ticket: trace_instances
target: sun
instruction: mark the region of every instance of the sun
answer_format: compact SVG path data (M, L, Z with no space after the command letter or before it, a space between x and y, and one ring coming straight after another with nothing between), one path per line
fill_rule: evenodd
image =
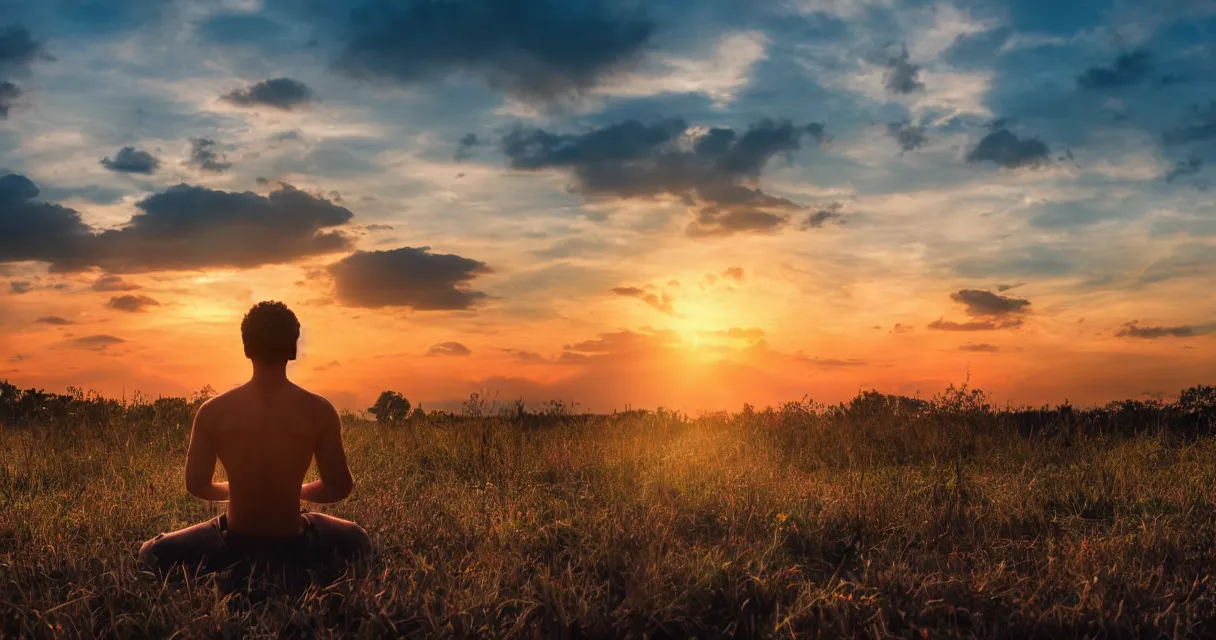
M713 340L714 335L734 327L743 326L750 326L747 320L745 311L734 305L726 305L710 296L680 302L677 308L680 316L673 316L667 327L678 333L686 344L694 348L698 348Z

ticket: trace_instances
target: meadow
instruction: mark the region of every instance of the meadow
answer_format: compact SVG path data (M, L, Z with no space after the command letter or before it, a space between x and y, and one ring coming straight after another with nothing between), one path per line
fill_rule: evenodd
M1216 637L1216 597L1210 577L1216 567L1216 388L1196 387L1171 400L1122 402L1101 408L1010 409L990 406L982 391L954 387L926 401L869 392L831 407L808 401L692 417L664 410L586 416L559 402L533 408L472 398L459 413L417 412L387 424L345 415L345 439L357 486L351 499L324 510L362 523L376 542L375 554L342 573L301 586L267 578L235 585L214 575L157 575L139 568L134 554L143 539L217 514L217 507L188 497L181 484L190 416L202 397L118 402L80 393L39 394L3 384L0 395L0 634L6 637L327 637L686 638Z

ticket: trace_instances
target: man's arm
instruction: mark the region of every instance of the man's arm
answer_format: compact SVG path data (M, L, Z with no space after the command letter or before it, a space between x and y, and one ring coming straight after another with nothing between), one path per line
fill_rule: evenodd
M217 502L229 500L229 482L214 483L214 474L217 457L211 438L208 432L210 423L213 418L214 409L210 408L208 402L201 406L196 414L192 429L186 464L186 488L189 493L204 500Z
M331 404L322 399L320 412L321 428L314 454L320 479L302 486L301 491L301 500L317 503L332 503L345 499L353 489L353 480L346 460L341 433L341 421L336 411Z

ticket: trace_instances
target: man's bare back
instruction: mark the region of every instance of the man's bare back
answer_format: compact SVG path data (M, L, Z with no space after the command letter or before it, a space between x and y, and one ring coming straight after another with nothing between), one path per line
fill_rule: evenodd
M283 379L279 384L264 385L252 380L205 403L196 416L185 473L188 492L207 500L228 500L227 524L231 531L265 537L290 537L300 532L300 499L316 502L335 502L348 496L353 484L342 447L340 419L330 402ZM303 479L315 456L321 481L302 486ZM217 457L228 474L227 486L212 482Z
M330 403L287 380L287 363L295 358L300 325L294 313L280 302L262 302L254 306L241 323L242 342L254 368L250 381L203 404L195 416L186 463L186 490L205 501L228 502L225 515L173 532L160 534L142 544L139 556L146 562L166 569L183 562L219 568L271 550L301 559L331 553L348 558L371 549L367 533L357 524L324 514L301 512L300 501L325 503L341 501L351 493L354 484L344 454L340 418ZM304 485L302 481L315 458L320 479ZM216 483L214 477L217 461L223 464L229 481Z

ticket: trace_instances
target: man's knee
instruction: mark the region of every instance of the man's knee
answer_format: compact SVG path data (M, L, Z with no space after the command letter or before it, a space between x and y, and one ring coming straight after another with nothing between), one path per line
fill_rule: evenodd
M162 541L166 538L165 534L161 533L143 543L140 548L138 553L138 557L141 563L148 566L159 566L164 553Z
M305 515L311 527L316 531L319 542L323 545L329 546L344 554L361 554L369 552L372 546L370 537L364 528L353 522L320 513L307 513Z

